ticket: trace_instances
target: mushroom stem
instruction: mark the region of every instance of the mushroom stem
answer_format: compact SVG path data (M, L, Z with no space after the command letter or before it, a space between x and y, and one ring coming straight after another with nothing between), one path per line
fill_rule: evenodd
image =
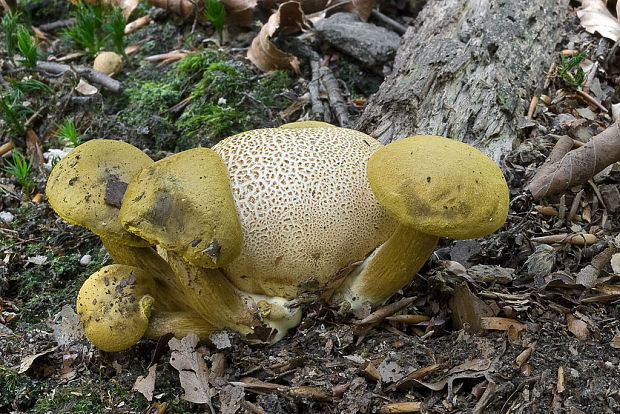
M187 311L165 312L157 312L152 314L149 320L148 328L144 336L149 338L156 339L166 334L171 333L178 338L182 338L191 333L197 334L201 342L209 342L209 335L219 329L208 322L201 316L195 312Z
M409 283L431 254L437 243L438 237L424 233L400 224L387 241L378 248L353 272L348 276L343 285L339 290L353 308L359 308L366 300L374 305L382 303L404 286Z
M160 336L170 332L181 338L191 332L198 334L201 339L208 339L209 334L218 329L192 310L169 310L168 292L162 291L148 272L136 267L119 264L114 264L104 267L90 276L81 287L77 300L77 311L88 338L99 348L105 351L118 351L127 349L144 336L156 339Z
M211 269L195 266L188 263L176 253L168 252L168 262L183 288L184 292L184 298L196 312L218 328L228 327L246 335L253 332L253 326L262 324L257 315L257 308L252 309L250 301L244 301L240 293L230 282L219 269Z
M173 311L184 311L191 310L185 299L185 290L167 262L151 247L136 247L120 244L116 241L112 239L102 237L101 239L105 248L116 263L129 266L133 266L142 269L151 276L157 286L157 290L161 293L158 305L162 310Z

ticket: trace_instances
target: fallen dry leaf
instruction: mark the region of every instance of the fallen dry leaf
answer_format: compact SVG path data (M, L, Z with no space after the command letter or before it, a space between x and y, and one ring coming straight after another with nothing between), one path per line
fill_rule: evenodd
M612 270L617 274L620 274L620 253L617 253L612 256L611 261Z
M283 3L275 13L271 15L268 21L262 28L258 35L254 38L247 54L248 59L261 70L266 72L278 69L292 69L298 74L300 73L299 60L293 55L284 52L277 48L270 39L278 35L284 35L294 33L307 26L306 19L299 3L291 1Z
M20 374L22 374L29 370L34 364L37 359L41 357L56 351L59 348L56 346L44 351L38 353L33 355L29 355L23 358L22 358L18 372Z
M620 24L609 11L602 0L581 0L582 6L577 12L577 14L581 21L581 25L589 32L594 34L598 32L601 36L605 37L614 41L614 42L620 40Z
M204 6L204 2L195 2L191 0L148 0L149 3L155 6L169 11L180 17L183 22L191 17L195 16L199 22L205 22L207 19L203 12ZM251 25L254 17L254 9L257 4L257 0L220 0L226 11L226 24L246 27Z
M156 374L157 364L153 364L149 369L146 377L138 376L133 386L132 390L138 391L140 393L150 402L153 398L153 394L155 386Z
M456 329L465 329L470 332L478 332L484 329L482 325L482 317L487 317L494 316L494 313L490 306L472 293L466 283L463 283L455 287L454 293L450 301L449 305L452 312L452 319Z
M221 414L233 414L237 413L243 404L245 395L244 388L239 386L226 385L220 389L219 394Z
M610 345L614 348L619 349L620 347L620 335L617 335L611 340Z
M574 142L569 136L562 136L557 142L548 159L540 168L528 186L535 200L539 200L543 197L561 192L571 187L584 184L591 178L608 166L620 160L620 127L618 123L614 123L599 134L593 137L582 147L572 150Z
M196 13L196 4L190 0L147 0L151 5L170 11L181 18L181 21L184 21L190 17L196 15L196 17L199 22L204 22L207 20L205 16L201 11L204 6L204 2L200 2L200 7Z
M107 6L111 6L120 8L123 12L123 16L127 19L131 13L139 3L139 0L83 0L86 2L92 4L102 4ZM77 4L81 0L71 0L71 4Z
M364 22L368 21L372 10L375 6L378 0L352 0L352 4L360 17Z
M580 319L577 318L570 314L566 314L566 318L568 330L579 340L584 340L588 339L589 331L586 323Z
M199 339L197 335L191 333L181 340L174 338L170 339L168 343L171 350L170 364L179 371L179 378L182 386L185 392L183 399L190 402L204 404L208 404L213 413L214 411L211 405L211 396L208 383L209 372L206 363L203 358L195 349Z
M250 27L254 19L254 10L259 0L220 0L225 7L226 11L226 24L245 27Z
M90 96L95 94L98 93L98 89L94 86L90 84L82 79L80 79L77 86L75 88L76 91L81 94L85 96Z
M67 348L75 342L84 338L85 334L81 323L78 316L71 305L64 305L59 313L54 317L54 322L49 324L53 331L53 336L55 340L61 348Z
M527 329L527 325L516 320L515 319L499 317L481 317L481 326L483 329L496 330L509 330L511 327L517 330L517 332L522 330Z

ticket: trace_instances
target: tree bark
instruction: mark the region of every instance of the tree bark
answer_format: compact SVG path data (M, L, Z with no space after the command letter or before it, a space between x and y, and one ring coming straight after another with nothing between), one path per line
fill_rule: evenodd
M429 0L405 35L396 56L392 73L386 79L376 94L372 97L358 122L357 129L373 136L386 144L400 138L419 134L442 135L476 146L497 162L518 143L517 118L526 115L529 102L537 87L542 87L546 73L557 56L555 48L559 41L568 9L569 0Z

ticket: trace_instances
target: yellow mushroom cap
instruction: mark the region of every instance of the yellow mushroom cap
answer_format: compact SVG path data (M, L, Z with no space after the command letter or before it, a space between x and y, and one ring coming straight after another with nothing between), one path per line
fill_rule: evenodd
M367 171L371 187L378 200L400 223L431 235L461 239L480 237L492 233L504 224L507 216L509 200L508 188L502 172L490 158L472 146L440 136L416 136L395 141L376 152L369 161Z
M100 349L106 351L118 351L126 349L135 344L146 333L154 297L148 294L156 288L154 282L147 273L138 268L115 264L103 268L91 275L82 286L78 294L77 303L77 312L84 327L88 339Z
M310 121L300 121L283 124L279 128L287 129L306 128L338 128L326 122L309 120Z
M289 299L296 298L301 286L323 288L333 280L340 282L338 272L354 262L363 260L369 253L386 240L396 227L396 223L387 213L373 195L365 173L365 166L369 158L381 145L378 141L358 131L336 127L330 128L280 128L252 130L225 139L213 147L227 165L244 237L241 255L225 268L228 278L240 289L249 293L283 297Z
M213 150L206 148L194 148L163 159L144 169L134 177L127 188L120 212L120 220L127 230L165 249L176 252L191 264L204 267L220 267L232 261L240 252L242 243L241 229L228 178L228 173L224 162Z
M49 176L46 188L46 193L50 203L59 216L70 223L85 227L98 235L122 244L134 246L146 246L148 243L123 229L118 218L119 208L127 183L144 167L154 162L139 149L129 144L113 140L92 140L78 146L56 164Z

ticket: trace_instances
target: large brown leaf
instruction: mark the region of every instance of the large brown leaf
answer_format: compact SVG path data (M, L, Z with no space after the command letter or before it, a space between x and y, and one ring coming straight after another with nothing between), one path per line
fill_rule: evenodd
M253 40L247 54L248 59L264 72L280 69L293 69L296 73L300 74L299 60L293 55L284 52L276 47L271 40L274 36L291 34L299 31L307 25L305 16L298 2L291 1L282 4L276 12L272 14L268 21L263 27L259 33Z

